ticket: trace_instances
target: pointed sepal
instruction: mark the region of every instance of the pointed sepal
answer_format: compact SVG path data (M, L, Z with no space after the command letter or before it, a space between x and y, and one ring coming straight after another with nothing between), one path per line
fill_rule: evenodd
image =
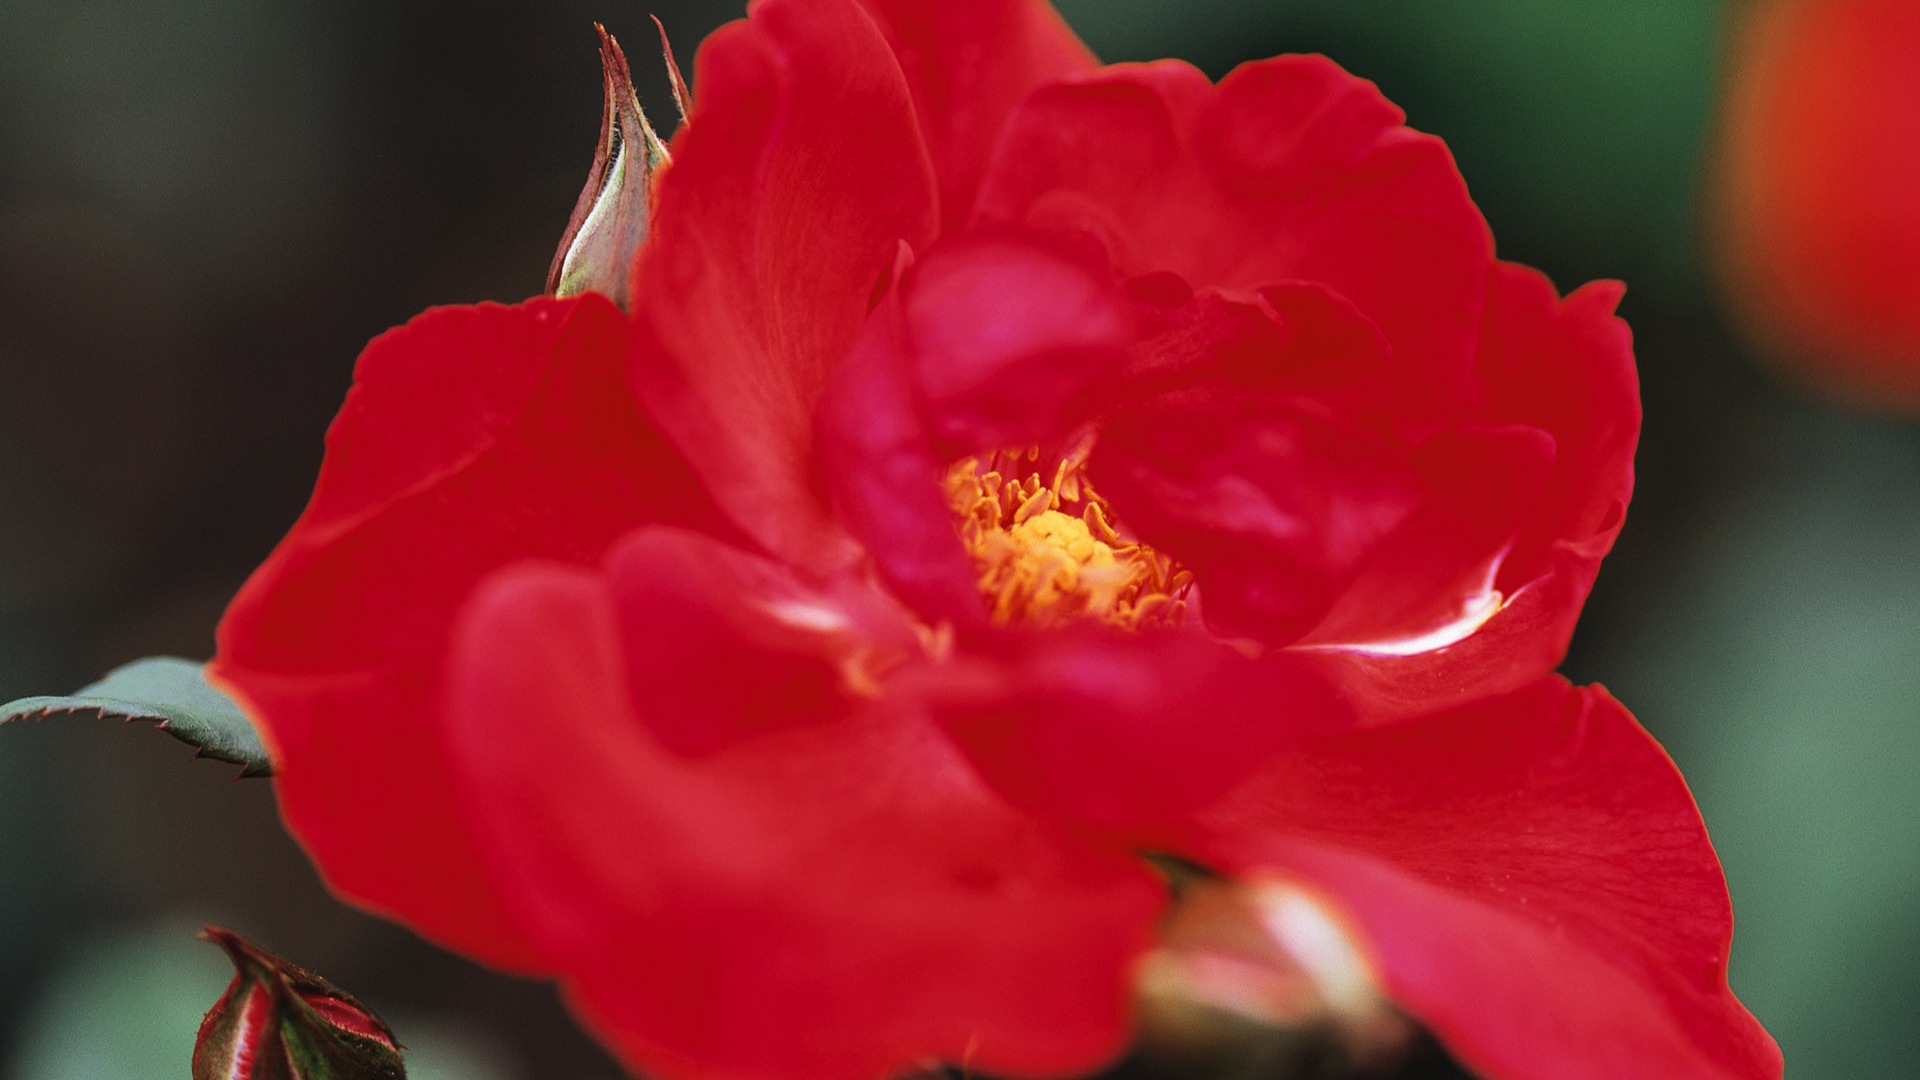
M269 776L272 772L269 756L258 732L236 702L206 680L202 663L170 657L152 657L126 664L68 697L25 697L0 706L0 724L69 714L92 713L102 718L150 722L173 737L196 748L197 754L242 766L241 777Z
M639 104L626 57L613 37L598 25L605 92L602 127L593 166L550 267L546 291L554 296L571 296L591 291L602 293L624 308L629 305L631 267L648 234L654 185L669 159L667 147L651 126Z
M202 1023L193 1055L192 1080L402 1080L406 1076L400 1046L387 1026L355 998L318 976L254 946L230 930L208 926L201 936L225 949L235 966L236 976Z
M679 67L663 24L657 15L651 16L660 36L663 58L682 125L690 121L693 110L692 95Z

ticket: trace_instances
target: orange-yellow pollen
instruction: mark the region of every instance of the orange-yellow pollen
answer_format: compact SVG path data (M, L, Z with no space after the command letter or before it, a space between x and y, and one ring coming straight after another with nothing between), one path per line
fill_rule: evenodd
M1193 577L1165 556L1116 532L1109 506L1088 484L1081 461L1070 457L1057 463L1047 483L1039 471L1030 471L1024 480L1011 480L1021 467L1033 469L1038 461L1038 449L961 460L949 470L946 481L949 503L958 517L959 533L976 571L995 623L1054 626L1086 616L1131 629L1182 622Z

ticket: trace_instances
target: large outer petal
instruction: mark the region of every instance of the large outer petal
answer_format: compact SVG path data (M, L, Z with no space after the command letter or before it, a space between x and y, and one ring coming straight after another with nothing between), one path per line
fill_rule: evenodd
M1031 91L1045 82L1094 69L1098 62L1045 0L971 0L965 3L929 3L924 0L860 0L880 24L905 73L939 178L944 226L950 231L969 220L978 183L1009 112Z
M431 938L498 964L524 967L530 960L483 884L471 839L447 807L448 772L431 725L451 619L476 582L501 565L529 556L595 564L615 537L650 520L712 520L712 511L677 458L636 408L625 374L628 323L608 301L590 294L576 299L432 310L369 344L356 369L356 383L328 435L328 452L310 506L285 540L243 588L220 627L212 675L243 698L273 744L282 813L334 887L356 900L400 918Z
M1491 253L1491 237L1443 143L1402 126L1403 115L1369 83L1351 76L1324 58L1291 56L1242 65L1214 88L1193 68L1176 62L1118 66L1041 89L1014 112L982 187L978 216L1090 234L1103 239L1127 272L1174 271L1199 288L1249 289L1293 280L1315 282L1342 293L1382 330L1393 352L1395 395L1385 403L1412 437L1430 432L1465 388Z
M876 705L754 739L697 760L674 756L648 735L657 698L629 662L672 628L622 618L623 595L654 571L642 547L616 557L608 578L564 568L531 567L499 576L476 598L458 635L457 676L442 719L464 792L461 809L491 856L495 884L522 919L587 1021L637 1070L674 1079L832 1080L886 1076L935 1058L1011 1076L1085 1073L1121 1050L1127 1027L1127 972L1165 897L1147 873L1125 854L1077 847L1018 814L985 790L935 728L908 710ZM754 680L760 654L744 642L681 679Z
M1622 526L1633 483L1633 454L1641 422L1630 332L1613 313L1621 292L1617 283L1593 283L1560 300L1547 278L1525 267L1498 263L1490 276L1487 311L1476 364L1475 389L1461 416L1468 424L1525 425L1553 437L1553 466L1527 520L1516 534L1492 581L1504 604L1484 624L1450 645L1400 655L1381 649L1327 648L1317 655L1383 718L1412 715L1516 688L1559 664L1600 565ZM1320 642L1340 641L1337 611ZM1401 587L1414 591L1425 587L1416 572Z
M934 236L937 220L935 183L901 70L875 24L852 0L763 0L750 8L750 19L725 26L703 44L697 61L698 103L661 181L653 234L636 269L637 318L651 343L636 354L638 379L652 412L689 457L725 509L757 540L791 561L823 567L852 555L810 490L813 410L822 386L852 340L902 240L917 247Z
M1204 835L1187 854L1235 876L1279 875L1316 888L1354 921L1385 989L1476 1073L1497 1080L1765 1080L1781 1075L1779 1051L1726 986L1726 961L1732 926L1725 886L1707 835L1682 779L1660 748L1620 705L1598 688L1576 689L1551 676L1505 698L1420 722L1312 740L1269 763L1261 776L1203 818Z
M1275 753L1313 731L1352 729L1352 710L1320 674L1283 650L1257 663L1202 634L1178 631L1134 634L1085 629L1037 633L1008 640L1004 661L967 655L928 674L922 692L984 777L1011 800L1048 819L1119 837L1134 850L1157 850L1197 808L1214 803Z

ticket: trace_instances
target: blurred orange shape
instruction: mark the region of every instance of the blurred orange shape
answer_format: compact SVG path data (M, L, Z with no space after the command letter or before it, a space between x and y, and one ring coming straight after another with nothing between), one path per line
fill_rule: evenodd
M1766 354L1845 398L1879 407L1920 411L1920 0L1755 0L1735 9L1721 108L1719 156L1713 179L1720 270L1738 316Z

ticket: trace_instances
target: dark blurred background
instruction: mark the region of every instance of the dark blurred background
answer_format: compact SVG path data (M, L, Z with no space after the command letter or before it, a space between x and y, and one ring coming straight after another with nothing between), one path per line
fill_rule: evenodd
M2 0L0 26L0 698L72 690L122 661L154 652L206 657L221 606L300 510L360 345L427 305L535 294L590 160L601 106L593 20L625 38L655 118L673 114L653 53L649 9L665 20L685 61L734 4L565 0L277 0ZM1729 327L1703 255L1700 177L1711 133L1726 11L1710 0L1062 0L1068 17L1105 60L1184 55L1217 77L1242 59L1317 50L1378 83L1422 127L1448 139L1507 256L1541 266L1565 290L1598 276L1625 279L1647 403L1639 486L1628 527L1589 607L1568 673L1608 684L1665 741L1693 784L1726 865L1738 916L1732 982L1785 1048L1791 1077L1920 1076L1920 846L1910 776L1920 761L1920 436L1913 423L1842 411L1761 369ZM413 1046L416 1080L613 1080L617 1071L565 1024L548 991L483 973L329 900L274 818L269 789L149 732L73 719L0 731L0 1080L134 1080L182 1076L198 1018L226 982L225 959L190 936L202 921L226 923L367 997Z

